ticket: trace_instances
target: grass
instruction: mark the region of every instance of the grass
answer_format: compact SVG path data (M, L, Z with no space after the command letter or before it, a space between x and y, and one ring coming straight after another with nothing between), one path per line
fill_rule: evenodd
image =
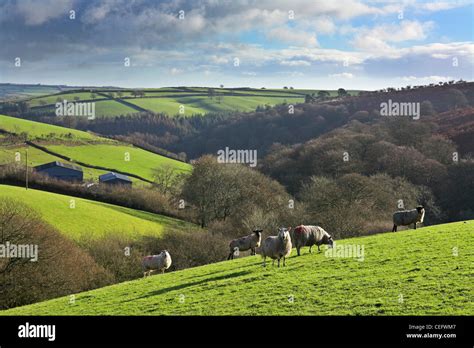
M114 168L126 172L141 176L149 180L153 180L153 170L162 166L167 165L171 166L176 169L182 171L188 171L192 169L191 165L162 156L137 148L125 145L101 144L96 144L92 145L81 145L77 146L57 145L47 145L48 149L66 156L80 162L86 163L90 165L101 166L108 168ZM126 160L126 153L129 153L129 161Z
M156 113L165 113L172 116L179 114L180 108L181 103L173 98L135 98L133 99L126 99L128 102L138 106ZM201 114L206 113L206 110L201 108L188 105L184 105L185 107L184 111L184 115Z
M85 237L94 239L110 234L122 233L134 237L145 235L159 236L165 227L180 229L184 227L194 226L182 221L164 216L80 198L37 190L4 185L0 185L0 198L8 197L16 199L26 204L36 212L47 222L56 228L62 233L75 241L79 241ZM75 208L70 207L71 199L75 200Z
M158 113L165 113L171 116L180 115L180 104L185 106L184 115L203 114L214 112L230 112L237 111L246 112L253 111L259 106L280 104L285 102L292 103L304 102L304 93L313 92L312 90L257 89L241 90L225 88L213 88L216 94L223 93L233 93L233 96L224 96L220 102L216 98L210 99L207 95L208 87L190 87L183 90L172 88L154 88L142 90L147 98L138 98L132 97L132 90L121 90L122 97L128 102L150 111ZM110 117L126 114L137 113L134 109L115 100L105 100L103 96L97 95L96 102L96 117ZM55 113L51 107L40 107L42 102L52 106L59 97L72 102L76 96L81 100L91 100L91 92L74 91L72 92L39 97L28 100L30 107L38 107L45 112ZM189 96L197 93L204 94L200 96ZM117 98L117 91L113 95ZM296 93L302 93L299 97ZM330 92L334 94L335 90Z
M58 157L49 154L33 147L28 147L28 166L32 167L54 161L58 161L66 163L74 164ZM16 155L19 151L21 158L20 156L20 161L24 166L26 155L25 146L21 145L10 147L0 147L0 165L13 163L17 163L16 160ZM83 167L84 180L89 181L98 181L98 176L103 174L107 172L107 171ZM135 179L131 179L135 182L142 182Z
M75 304L69 304L69 297L63 297L1 312L2 315L474 315L472 262L474 258L473 220L404 231L336 241L336 246L359 244L364 246L364 262L351 258L337 258L325 257L325 252L309 254L306 247L298 258L294 251L285 268L262 267L260 257L247 257L184 270L127 282L77 294Z
M97 117L107 117L137 113L138 111L128 106L113 100L104 100L95 102L95 112Z
M101 138L90 133L73 129L27 120L17 118L3 115L0 115L0 128L8 132L19 134L24 132L28 133L29 140L53 138L65 139L69 141L95 141L99 140L108 141L107 139Z
M49 150L77 161L90 165L108 168L141 176L149 180L153 180L153 170L161 166L168 165L180 171L188 171L192 169L191 165L122 143L85 132L67 128L26 120L0 115L0 129L17 134L28 133L28 139L38 142ZM4 164L14 162L14 152L22 148L22 143L15 146L2 146L0 153L0 163ZM56 157L45 153L41 154L36 150L31 150L31 164L34 165L46 163L57 159ZM85 169L86 179L96 179L103 171ZM130 156L130 161L124 160L127 152Z
M39 98L35 98L31 99L28 103L30 107L39 106L41 105L41 101L48 105L51 104L55 104L57 101L57 97L61 98L61 102L66 99L69 102L74 102L77 96L80 100L89 100L93 99L90 92L80 92L76 93L66 93L54 95L47 96ZM105 99L105 97L98 95L97 94L95 100Z
M216 97L212 99L206 96L188 96L184 93L177 93L175 98L141 98L127 99L127 101L148 110L158 113L166 113L173 116L179 114L179 109L180 105L184 105L184 115L203 114L211 112L228 112L237 111L248 112L253 111L259 106L270 105L274 105L286 102L291 103L299 103L304 102L304 97L276 97L244 96L223 96L219 102Z

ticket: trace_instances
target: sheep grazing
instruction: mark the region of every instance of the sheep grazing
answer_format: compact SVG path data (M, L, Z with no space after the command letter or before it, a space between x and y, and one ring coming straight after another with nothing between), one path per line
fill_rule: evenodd
M309 251L311 254L311 249L313 245L318 245L318 250L320 253L320 245L324 244L333 247L334 242L332 236L322 228L320 226L304 225L300 225L295 228L293 232L293 241L296 247L298 256L300 256L300 248L304 246L309 246Z
M167 250L163 250L160 254L156 255L151 255L147 256L142 259L142 268L144 273L144 277L150 276L152 272L157 271L161 271L163 275L163 272L170 267L172 262L170 254Z
M393 215L393 221L394 225L392 231L393 232L397 232L397 226L406 226L414 224L414 229L416 229L417 223L423 223L425 212L424 206L418 206L416 209L400 211L395 212Z
M229 245L230 252L227 260L233 259L236 251L244 251L251 250L251 255L256 255L256 248L260 246L261 242L261 237L263 230L253 230L252 234L239 238L232 240Z
M291 253L292 246L290 234L291 227L286 228L279 228L278 235L276 236L270 236L265 239L262 245L261 252L263 259L263 266L266 267L266 257L269 257L273 259L272 265L274 265L275 258L278 262L278 267L280 267L280 259L283 258L283 266L285 266L285 260Z

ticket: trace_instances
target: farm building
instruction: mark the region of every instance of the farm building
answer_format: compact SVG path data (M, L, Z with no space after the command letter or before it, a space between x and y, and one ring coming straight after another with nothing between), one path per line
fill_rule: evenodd
M34 170L37 172L57 179L74 182L74 181L81 182L83 181L83 171L81 167L57 161L44 164L34 167Z
M99 176L99 181L102 183L114 185L121 185L130 186L132 185L132 181L129 177L125 175L112 172L110 172Z

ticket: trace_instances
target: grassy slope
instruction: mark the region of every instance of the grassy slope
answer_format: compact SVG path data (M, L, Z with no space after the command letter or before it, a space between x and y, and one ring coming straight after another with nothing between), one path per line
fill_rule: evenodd
M8 197L16 199L28 205L46 221L63 233L74 240L79 240L86 235L95 238L99 238L109 233L122 233L133 236L148 235L160 235L164 227L179 228L192 225L179 220L159 215L94 201L32 189L27 190L19 187L0 185L0 198ZM75 208L70 208L70 199L75 199Z
M188 171L192 167L188 164L161 156L155 154L141 149L123 145L106 145L96 144L94 145L66 146L64 145L50 145L46 147L53 151L69 157L77 161L83 162L92 165L103 166L109 168L114 168L141 176L149 180L153 180L153 170L164 165L169 165L181 171ZM125 153L129 153L130 160L125 162Z
M44 139L50 134L54 133L54 137L68 139L68 141L93 141L100 140L106 141L106 139L100 138L90 133L73 129L27 120L17 118L3 115L0 115L0 128L9 132L18 134L24 132L28 132L29 140L40 139Z
M0 115L0 129L16 133L28 132L30 140L59 140L65 144L57 145L41 144L50 150L78 161L93 165L105 167L127 172L144 177L149 180L153 180L153 169L166 164L183 171L191 170L191 165L162 156L108 139L99 137L89 133L72 129L26 120ZM9 147L6 153L6 147L1 147L4 151L0 153L0 162L4 163L13 162L13 158L9 152L14 152L22 148L18 145L17 148ZM92 177L96 179L99 172L95 172L92 169L86 173L86 178ZM130 161L125 161L125 152L130 152ZM39 163L37 161L33 164L42 164L48 162L52 156Z
M6 311L0 314L11 315L430 315L473 315L472 261L474 257L473 220L418 229L350 239L338 242L339 245L362 244L365 249L365 260L361 262L350 258L328 258L322 253L309 254L306 247L301 257L291 256L285 268L261 267L260 257L248 257L170 273L123 283L83 293L77 295L75 304L69 304L68 296ZM458 247L458 256L453 256L453 247ZM293 302L288 300L291 295L295 298Z
M203 114L210 112L246 111L253 111L258 105L273 105L282 103L286 101L290 103L304 102L304 95L299 96L295 94L296 90L264 90L260 89L246 90L238 90L214 88L215 93L223 92L227 93L232 92L235 96L225 96L219 104L215 98L212 100L207 97L208 88L200 87L192 87L182 91L172 88L144 89L146 97L155 96L162 98L127 98L126 101L148 110L155 112L162 112L173 116L179 113L179 106L184 104L185 108L184 115ZM107 117L123 114L135 113L135 110L114 100L104 100L103 96L97 95L96 102L96 115ZM27 103L32 107L36 107L40 106L40 101L44 101L48 106L54 104L58 98L62 98L72 102L76 96L81 100L87 100L91 99L91 92L84 92L78 91L73 93L69 93L57 94L30 99ZM281 97L249 96L240 94L255 94L259 95L264 94ZM131 97L131 91L122 91L122 97ZM40 109L54 113L54 108L48 107L44 107ZM206 95L201 96L187 97L193 93L203 93ZM305 90L298 90L298 93L306 93Z
M50 162L55 161L59 161L68 163L73 164L58 157L51 155L40 150L32 147L28 147L28 166L31 167ZM15 162L16 153L20 151L21 158L21 162L24 166L25 158L25 146L20 145L12 147L0 147L0 165L11 163ZM84 180L91 181L98 181L98 176L103 174L107 172L107 171L83 167ZM136 180L137 183L142 181Z
M187 97L185 93L177 94L175 98L145 98L127 99L127 101L139 106L157 113L162 112L170 115L174 115L178 114L180 105L185 105L185 110L184 115L200 114L204 114L208 112L222 112L241 111L245 112L254 111L258 106L273 105L285 102L292 103L304 102L303 97L284 97L278 98L274 97L244 96L224 96L219 103L217 98L210 99L208 96L199 96Z
M79 92L77 93L68 93L53 95L37 98L31 99L28 103L30 107L39 106L41 105L41 101L43 101L47 104L55 104L57 101L57 97L61 98L61 102L66 99L69 102L73 102L76 100L73 98L77 97L81 100L88 100L93 99L90 92ZM97 95L95 100L106 99L103 96Z
M95 111L97 117L107 117L119 115L125 115L130 114L137 113L137 111L130 107L113 100L105 100L103 101L99 101L95 103Z

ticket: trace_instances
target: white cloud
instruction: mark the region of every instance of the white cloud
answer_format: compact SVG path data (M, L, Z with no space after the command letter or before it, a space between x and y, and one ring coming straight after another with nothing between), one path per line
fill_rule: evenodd
M417 77L415 76L405 76L401 78L404 81L414 83L421 83L419 84L428 83L432 83L445 82L453 80L455 80L453 77L449 76L442 76L432 75L430 76Z
M54 19L62 16L68 19L70 10L74 10L73 6L74 0L65 0L61 1L51 0L23 0L17 2L15 11L23 17L26 25L34 26L43 24L51 19Z
M319 17L314 20L314 26L316 29L318 33L325 34L331 34L335 33L336 29L336 25L332 19L326 16L324 17Z
M431 11L435 12L436 11L448 10L469 5L472 5L472 1L468 0L464 0L458 1L453 0L451 1L442 1L432 2L417 4L416 7L423 10Z
M213 55L210 57L210 61L215 64L227 64L229 63L229 59L225 57Z
M171 68L173 69L170 69L170 74L173 75L177 75L182 73L184 71L181 69L175 68Z
M351 73L349 73L344 72L344 73L333 74L327 75L330 77L341 78L350 79L351 79L355 76Z
M382 25L374 27L370 29L361 29L354 39L353 43L356 48L369 51L388 50L391 48L387 43L415 40L419 41L425 39L430 31L434 26L434 22L430 21L421 23L417 21L402 20L399 24Z
M281 62L280 60L280 65L289 66L310 66L311 64L310 62L303 60L282 60Z
M304 31L287 28L274 28L267 33L267 37L271 39L291 44L295 46L317 46L318 44L315 34Z

